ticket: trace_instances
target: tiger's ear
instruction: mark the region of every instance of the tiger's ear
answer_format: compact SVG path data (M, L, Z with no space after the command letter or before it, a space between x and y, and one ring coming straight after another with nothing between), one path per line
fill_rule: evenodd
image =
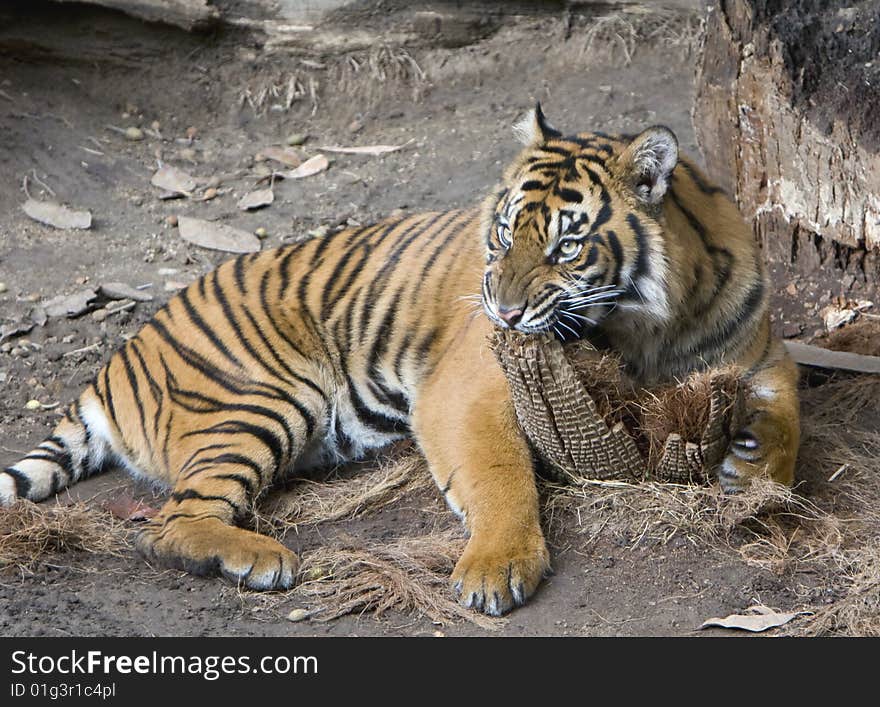
M514 131L521 142L527 146L535 145L543 143L552 138L560 137L561 133L550 125L545 116L541 107L540 102L537 102L534 108L530 111L519 121L514 126Z
M654 126L645 130L633 139L620 155L617 161L619 171L624 180L631 188L639 200L648 205L656 205L661 201L667 190L670 176L678 161L678 145L677 138L671 130L662 126Z

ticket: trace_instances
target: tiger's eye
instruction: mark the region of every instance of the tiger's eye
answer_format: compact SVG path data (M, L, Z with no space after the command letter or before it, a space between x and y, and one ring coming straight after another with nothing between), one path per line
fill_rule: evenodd
M558 247L559 254L565 257L572 257L581 249L581 244L575 240L566 239L561 242Z

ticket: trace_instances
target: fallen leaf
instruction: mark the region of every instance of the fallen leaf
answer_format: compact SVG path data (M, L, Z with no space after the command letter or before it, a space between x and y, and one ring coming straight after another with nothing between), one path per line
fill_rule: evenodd
M123 493L111 499L103 504L103 508L117 518L122 520L137 521L145 521L157 515L158 509L150 506L141 500L135 500L130 494L123 492Z
M32 219L44 224L60 229L76 229L85 230L91 227L92 217L90 211L77 211L53 202L41 202L33 199L29 199L21 206L25 213Z
M182 194L188 196L194 191L197 185L195 178L185 172L170 165L164 165L151 177L151 184L164 192L159 198L166 198L165 193L178 194Z
M413 142L412 139L405 143L398 145L382 145L360 146L349 147L331 146L321 146L317 148L322 151L336 153L379 155L401 150Z
M185 240L201 247L229 252L241 253L258 252L261 247L260 240L253 234L224 224L188 217L180 216L178 227L181 237Z
M305 162L295 169L290 171L277 173L277 175L289 179L295 179L302 178L314 175L326 170L329 166L329 160L323 155L316 155Z
M93 289L88 289L69 295L59 295L41 303L41 307L45 310L46 314L50 318L64 317L73 318L83 314L89 311L97 298L97 292Z
M261 151L263 155L267 158L277 161L290 167L296 168L301 164L301 160L297 152L292 149L272 146L266 148Z
M798 616L811 613L802 611L785 613L776 611L765 606L757 605L748 608L744 614L733 614L723 618L711 618L703 623L700 628L716 627L745 630L752 632L761 632L787 624Z
M99 288L99 293L108 299L113 300L131 299L137 301L152 301L153 297L149 292L139 290L124 283L117 282L103 283Z
M34 327L34 322L29 322L22 321L15 323L0 325L0 343L3 343L8 340L29 333Z
M830 305L820 310L820 315L827 330L830 331L850 322L857 316L858 312L854 309L834 305Z
M261 208L272 204L274 200L274 194L272 188L253 191L243 196L237 203L238 208L242 210L252 210Z

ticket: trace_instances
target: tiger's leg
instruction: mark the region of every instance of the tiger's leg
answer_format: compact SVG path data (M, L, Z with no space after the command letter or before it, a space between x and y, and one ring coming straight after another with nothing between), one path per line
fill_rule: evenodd
M451 581L463 604L492 615L500 615L521 604L534 592L549 566L549 556L540 525L538 496L530 451L516 424L505 378L485 344L485 332L464 345L457 346L441 362L422 390L414 411L413 426L418 441L427 458L434 478L451 508L464 520L470 535L467 545L453 572Z
M794 481L794 470L800 439L799 404L797 391L798 373L797 366L787 353L781 341L774 341L765 361L749 379L750 396L747 401L746 422L732 440L729 453L719 468L718 475L722 488L727 492L735 492L745 489L755 477L768 477L782 484L792 485Z
M177 472L170 499L139 535L137 548L149 559L199 575L220 574L232 581L252 589L264 590L286 588L293 585L298 563L296 555L277 540L234 526L250 514L254 501L271 482L278 470L292 462L302 448L307 436L302 416L266 412L266 401L230 404L230 410L200 421L200 426L179 434L174 455Z

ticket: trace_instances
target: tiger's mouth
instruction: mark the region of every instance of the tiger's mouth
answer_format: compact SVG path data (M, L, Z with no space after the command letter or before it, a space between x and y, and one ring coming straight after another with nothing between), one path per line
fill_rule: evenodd
M544 302L537 307L532 306L527 302L523 307L510 310L502 310L494 299L483 293L483 308L489 318L499 327L513 330L528 334L554 333L559 340L572 340L581 338L596 326L616 308L616 299L625 291L614 284L592 288L573 295L564 293L548 303Z

